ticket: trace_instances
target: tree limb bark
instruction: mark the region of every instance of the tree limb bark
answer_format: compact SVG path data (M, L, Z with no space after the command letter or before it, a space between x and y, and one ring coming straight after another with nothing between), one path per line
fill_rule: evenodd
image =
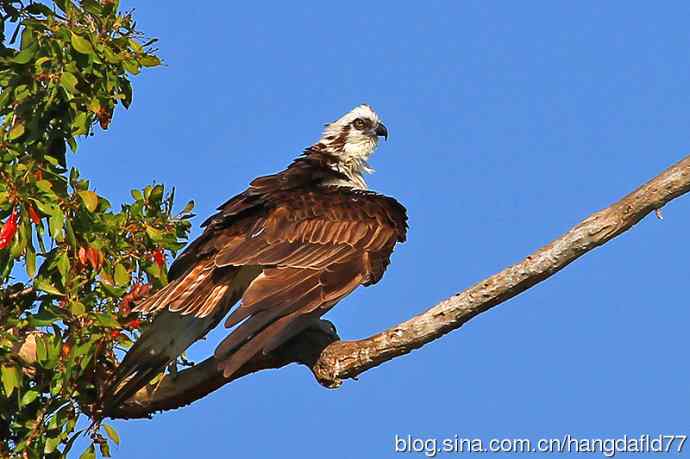
M150 416L154 411L171 409L186 405L235 379L263 369L281 367L294 361L309 366L317 380L326 387L337 388L343 379L352 378L391 359L408 353L458 328L477 315L517 295L554 274L589 251L609 241L629 229L652 211L658 211L669 201L690 191L690 155L659 175L609 207L593 214L561 236L517 263L434 306L425 312L389 329L365 339L353 341L339 341L327 321L322 321L269 355L261 356L250 362L230 379L224 379L213 357L180 373L176 379L166 376L155 391L143 389L125 403L113 417L125 418Z

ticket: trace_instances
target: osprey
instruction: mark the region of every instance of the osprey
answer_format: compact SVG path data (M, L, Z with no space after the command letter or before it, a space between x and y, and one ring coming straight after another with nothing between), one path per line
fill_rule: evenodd
M220 206L217 213L203 223L204 231L173 263L170 269L169 284L136 306L135 311L157 314L152 323L126 355L116 372L114 380L103 399L104 412L108 413L143 387L193 343L213 329L239 300L241 304L226 318L225 327L236 327L216 348L215 356L226 378L259 353L268 353L309 326L359 285L372 285L381 280L396 242L404 242L407 228L405 208L395 200L368 190L362 173L372 171L367 162L382 135L387 139L388 131L370 105L360 105L326 127L319 141L308 148L284 171L255 179L246 190Z

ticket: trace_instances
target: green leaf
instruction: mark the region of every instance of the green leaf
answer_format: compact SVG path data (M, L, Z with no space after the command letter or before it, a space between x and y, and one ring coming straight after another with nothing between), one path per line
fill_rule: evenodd
M93 445L91 445L80 455L79 459L96 459L96 457L95 450Z
M54 396L58 395L62 389L64 382L62 379L53 379L51 382L50 393ZM54 368L57 362L57 361L51 354L51 359L49 360L50 364L46 366L49 368Z
M75 234L70 220L68 218L65 222L65 227L68 243L73 247L77 247L76 235Z
M77 151L78 146L76 140L73 138L75 137L69 137L67 140L68 145L69 145L72 152L76 153Z
M50 233L52 238L59 242L63 240L62 231L64 223L64 215L61 213L56 213L49 216L49 221Z
M140 54L138 53L143 53L144 50L142 45L139 42L132 38L129 39L129 44L134 52L135 53Z
M12 257L16 258L23 254L27 245L29 235L31 231L30 225L27 219L20 223L17 233L15 237L14 242L10 250L10 253Z
M33 247L30 243L27 247L25 258L25 266L27 275L29 278L33 278L36 272L36 254Z
M107 442L99 442L98 444L100 452L102 457L111 457L110 450L110 448Z
M9 140L14 140L20 137L24 134L25 130L25 127L23 123L17 123L10 131L8 137Z
M52 191L53 186L51 182L47 180L43 179L36 182L37 189L38 188L42 191L47 193Z
M32 27L24 27L24 29L21 34L20 45L20 49L24 49L25 48L34 41L34 37L32 31Z
M96 98L90 100L88 106L89 110L95 113L97 113L101 111L101 106L100 101Z
M39 394L39 392L35 390L31 389L30 389L22 396L21 403L22 406L27 406L29 405L38 398Z
M49 155L45 155L44 157L49 164L56 166L60 164L60 163L59 159L53 156Z
M55 451L58 445L60 444L61 440L59 436L57 437L51 437L46 440L44 448L44 454L49 454Z
M120 329L123 326L119 322L114 319L112 315L108 314L100 313L95 313L94 316L95 320L103 327Z
M36 15L41 14L48 17L54 16L52 10L45 5L37 3L33 3L26 6L25 11L31 14Z
M98 17L103 15L103 11L102 7L99 3L99 1L93 0L81 0L81 4L82 8L93 15ZM109 3L108 1L103 3Z
M71 93L76 93L76 85L78 84L78 80L75 75L66 71L62 73L60 80L61 85Z
M16 102L18 102L22 101L31 95L32 92L30 87L25 84L23 84L16 87L14 93L14 97Z
M94 191L86 190L84 191L79 191L79 194L83 201L86 207L90 212L94 212L98 205L98 196Z
M163 196L164 191L164 187L161 185L154 185L156 186L152 187L150 195L147 198L157 205L159 205Z
M114 281L117 286L121 286L128 283L130 279L130 275L126 268L121 264L118 263L115 267L114 274Z
M151 226L147 225L146 226L146 231L147 235L151 238L151 240L155 242L159 241L163 239L163 233L159 230Z
M74 118L72 124L72 136L84 135L88 134L90 125L90 120L89 113L85 112L78 112Z
M62 284L65 285L66 283L67 276L69 272L70 266L70 262L66 251L61 251L56 260L56 265L61 277Z
M71 43L73 48L77 51L82 54L89 54L93 53L93 48L90 42L85 38L72 32L71 33Z
M118 446L120 443L120 438L118 434L115 429L111 426L107 424L103 424L103 426L107 434L113 442L117 444Z
M122 59L115 53L113 51L110 47L106 46L103 51L104 53L105 58L107 62L112 64L116 64L120 63Z
M62 292L61 292L53 285L47 279L38 277L35 282L34 286L39 290L43 291L49 294L60 296L64 296Z
M161 61L160 60L157 56L151 55L143 55L139 60L139 61L143 66L148 67L152 67L160 65Z
M181 213L183 214L187 214L191 212L193 209L195 205L195 204L194 200L190 200L185 206L182 211Z
M133 97L131 84L128 80L124 78L120 80L120 87L122 92L121 97L121 101L124 107L127 108L129 107L132 101L132 97Z
M144 265L144 271L151 276L156 279L164 283L165 285L166 281L164 275L167 273L163 270L155 263L148 263Z
M33 58L35 54L38 49L38 44L36 41L32 41L27 47L23 49L12 59L14 63L21 64L25 64L29 62Z
M36 343L36 357L38 362L45 362L47 358L47 346L44 338L40 335L35 337Z
M7 90L0 92L0 110L4 109L10 99L11 91Z
M21 376L17 367L12 366L2 366L0 372L5 393L6 397L9 397L15 389L20 387L20 380Z
M41 212L50 216L60 215L61 211L59 207L53 204L41 201L35 200L36 205ZM41 182L36 182L39 183Z
M34 65L37 71L40 71L42 67L43 64L51 60L51 58L47 56L45 56L38 58L34 63Z
M82 344L76 347L72 352L75 357L79 357L86 354L91 350L94 344L93 342L89 341L87 342Z
M77 316L81 316L82 315L86 312L86 308L81 302L75 301L71 302L69 308L71 313Z
M122 63L122 64L125 69L126 70L130 73L135 75L139 73L140 71L140 67L138 63L134 60L127 60Z
M33 326L45 326L50 325L62 319L62 318L55 310L48 306L41 308L39 312L30 316L30 324ZM37 342L37 351L40 350ZM43 350L45 351L45 347ZM38 343L38 337L37 340Z

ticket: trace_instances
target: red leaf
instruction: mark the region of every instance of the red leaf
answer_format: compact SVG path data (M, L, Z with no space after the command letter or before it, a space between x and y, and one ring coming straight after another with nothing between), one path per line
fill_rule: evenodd
M86 249L86 257L94 270L99 270L103 263L104 257L101 251L94 247L90 247Z
M157 265L162 269L165 265L165 255L162 249L156 249L152 254L152 256Z
M131 293L125 294L120 304L119 309L120 315L124 316L125 317L130 314L131 310L131 306L130 305L132 300Z
M106 109L102 108L96 113L96 116L102 129L107 129L110 123L113 114Z
M30 217L32 221L35 225L40 225L40 221L41 219L38 213L35 209L31 204L28 204L28 212Z
M86 248L82 246L83 247L79 247L78 253L78 257L81 264L85 266L87 266L86 265L88 261L87 256L87 252Z
M9 246L9 245L13 239L17 229L17 218L18 218L15 207L13 208L11 214L3 226L0 230L0 249L3 249Z

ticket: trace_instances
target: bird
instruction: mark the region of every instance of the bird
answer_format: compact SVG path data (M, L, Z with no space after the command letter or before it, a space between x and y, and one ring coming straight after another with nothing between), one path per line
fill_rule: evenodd
M394 198L369 190L363 174L374 172L368 161L382 137L388 140L388 130L372 107L363 103L326 126L318 141L305 149L284 171L254 179L246 190L226 201L202 224L203 232L170 264L168 284L135 306L134 311L154 315L152 322L124 357L102 399L103 413L111 412L149 383L193 343L202 338L228 315L224 326L232 329L216 348L214 354L220 370L227 379L256 355L269 353L308 327L359 286L375 285L386 271L395 245L405 241L408 227L406 209Z

